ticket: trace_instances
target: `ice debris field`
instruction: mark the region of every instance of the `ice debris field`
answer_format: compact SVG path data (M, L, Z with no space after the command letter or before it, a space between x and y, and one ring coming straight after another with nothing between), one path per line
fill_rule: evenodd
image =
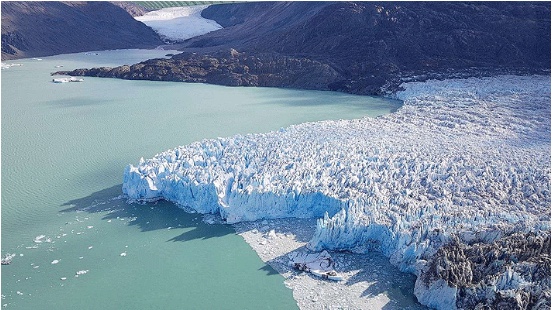
M172 41L180 41L211 32L222 28L223 27L213 20L206 19L201 16L201 11L208 7L208 5L202 5L200 6L172 7L150 12L144 15L134 18L148 26L158 33L163 38Z
M374 250L381 252L403 271L417 275L415 294L421 303L440 309L454 308L470 295L477 302L485 303L528 295L528 303L537 302L550 295L550 285L529 288L537 280L526 274L517 274L517 265L541 263L512 260L487 278L472 276L465 285L481 288L462 291L461 284L449 279L454 263L436 267L437 255L445 255L443 250L453 242L464 245L493 244L516 233L550 237L550 121L550 76L501 76L495 77L405 83L394 96L405 103L397 112L377 118L306 123L263 134L242 135L201 141L163 152L148 160L141 159L137 166L129 165L124 172L123 192L130 200L147 201L164 199L200 213L218 213L228 223L290 217L320 219L308 247L314 250L347 250L364 253ZM469 265L463 272L474 272Z

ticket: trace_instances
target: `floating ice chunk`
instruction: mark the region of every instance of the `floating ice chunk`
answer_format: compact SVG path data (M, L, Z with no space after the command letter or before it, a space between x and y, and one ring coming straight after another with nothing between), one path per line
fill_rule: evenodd
M7 253L1 260L1 264L4 265L9 265L12 261L12 260L16 255L14 252L13 254Z
M123 252L119 255L122 257L128 256L127 255L127 253L125 252Z
M40 236L36 236L34 240L35 243L41 243L45 241L43 240L47 237L44 235L38 235Z
M77 271L75 275L75 277L80 277L78 276L83 275L89 272L89 270L79 270L81 271Z
M16 64L18 63L11 64L1 63L0 66L2 70L12 68L10 67L18 66L22 66L22 64Z

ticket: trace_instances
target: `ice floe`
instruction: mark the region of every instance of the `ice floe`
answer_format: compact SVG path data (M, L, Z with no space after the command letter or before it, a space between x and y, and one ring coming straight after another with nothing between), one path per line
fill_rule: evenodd
M16 63L0 63L0 69L3 69L1 70L12 68L10 67L22 66L22 64Z
M1 264L3 265L7 265L11 264L11 263L13 259L16 255L15 253L8 253L3 257L1 259Z
M418 276L438 249L455 239L467 244L490 243L516 232L550 232L550 76L501 76L490 78L476 78L406 83L396 97L404 101L404 105L395 113L377 118L306 123L263 134L242 135L201 141L163 152L148 160L141 159L137 166L129 165L124 172L123 192L132 200L150 201L164 199L201 213L218 213L228 223L287 217L306 218L320 218L309 247L314 250L380 251L402 270ZM451 298L441 301L424 301L432 306L445 308L452 303L451 287L437 281L418 291L419 296L429 296L426 291L447 291Z
M38 235L40 236L36 236L34 240L35 243L41 243L45 241L46 236L44 235Z
M80 270L75 273L75 277L79 277L79 275L83 275L89 272L89 270Z

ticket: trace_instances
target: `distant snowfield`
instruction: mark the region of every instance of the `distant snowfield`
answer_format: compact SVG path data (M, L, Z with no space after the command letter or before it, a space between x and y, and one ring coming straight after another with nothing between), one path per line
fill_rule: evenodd
M513 232L550 232L551 93L549 76L503 76L490 78L476 78L406 83L396 97L405 101L397 112L377 118L306 123L263 134L242 135L201 141L167 151L125 169L123 191L130 199L141 200L165 199L202 213L219 213L228 223L279 218L320 218L309 246L313 250L348 250L365 253L370 250L380 251L403 271L420 275L430 257L451 239L456 238L466 243L477 242L489 243ZM433 307L448 309L455 303L455 290L437 284L432 287L420 287L417 296ZM511 283L490 285L496 292L522 287L524 282Z
M208 7L206 4L201 6L173 7L150 12L142 16L135 17L135 19L142 22L153 29L163 38L173 41L177 41L184 40L211 32L222 28L222 26L212 20L206 19L201 16L201 11Z

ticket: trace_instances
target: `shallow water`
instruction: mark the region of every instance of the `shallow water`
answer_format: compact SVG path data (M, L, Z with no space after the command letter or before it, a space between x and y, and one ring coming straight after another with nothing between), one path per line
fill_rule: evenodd
M52 56L39 60L27 59L9 62L24 65L2 70L2 137L2 254L17 253L11 265L2 266L2 305L12 309L147 309L155 307L201 309L297 309L290 290L283 285L283 278L262 262L231 226L204 224L200 215L185 213L171 204L162 202L155 205L129 205L120 196L123 170L126 165L173 147L206 138L269 131L300 122L383 115L400 107L397 101L327 92L256 88L236 88L199 84L87 78L81 83L54 84L49 72L86 67L131 64L141 60L165 55L175 51L120 50ZM77 271L88 271L77 276Z

